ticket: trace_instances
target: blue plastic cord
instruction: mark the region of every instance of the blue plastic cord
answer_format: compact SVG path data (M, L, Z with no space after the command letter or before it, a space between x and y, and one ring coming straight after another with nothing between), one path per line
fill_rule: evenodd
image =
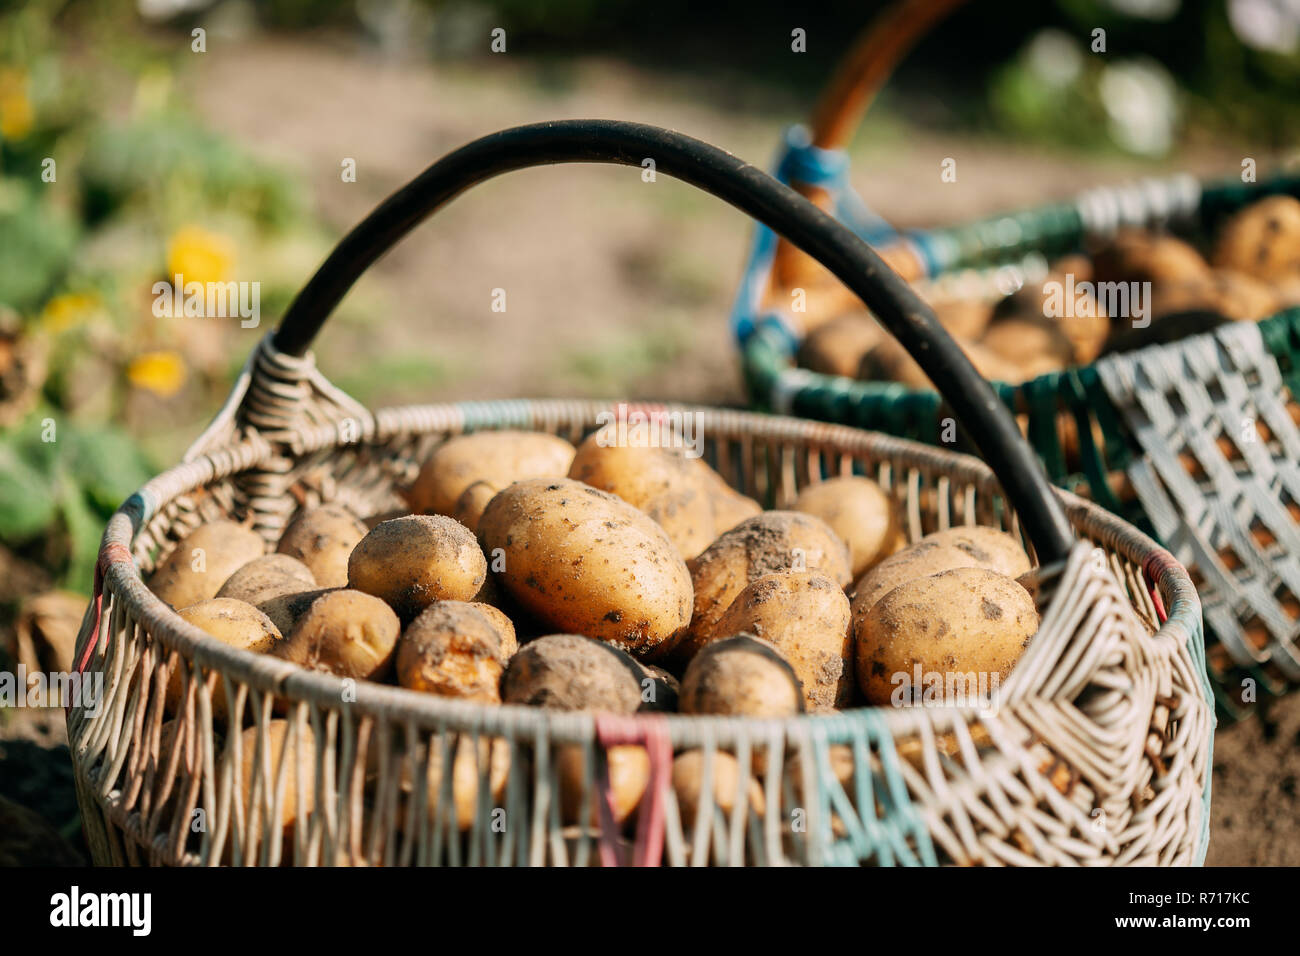
M787 129L773 165L773 176L786 185L796 184L821 188L832 196L834 216L872 245L898 237L899 233L869 207L852 188L849 182L850 161L846 151L823 149L812 145L809 131L800 124ZM759 327L776 328L789 345L789 354L794 355L800 336L788 317L777 311L762 312L762 299L771 272L778 239L770 229L760 224L756 227L732 312L733 332L742 347ZM922 234L915 234L919 250L931 274L938 269L937 257L925 243Z

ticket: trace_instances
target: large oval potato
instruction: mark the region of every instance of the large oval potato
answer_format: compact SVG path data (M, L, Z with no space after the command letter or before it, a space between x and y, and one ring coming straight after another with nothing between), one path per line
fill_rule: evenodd
M496 577L519 604L555 629L583 635L609 643L641 656L676 638L690 622L691 584L686 565L661 527L631 505L615 496L570 479L536 479L515 483L492 499L482 517L478 530L485 550L505 565Z
M635 660L615 647L577 635L559 634L541 637L523 646L510 661L500 685L503 702L562 710L585 711L605 711L618 714L631 714L642 708L645 673Z
M647 514L661 526L682 556L688 560L701 552L715 537L713 502L699 470L683 448L613 443L605 431L596 431L579 444L567 477L613 494Z
M744 521L722 535L689 565L694 597L690 629L671 651L675 660L683 665L714 635L713 626L744 588L763 575L792 569L821 570L845 587L852 581L847 547L820 518L794 511L768 511Z
M970 567L946 571L902 584L881 598L870 610L855 621L857 683L870 704L902 706L914 702L932 702L932 697L917 698L937 681L939 688L938 703L987 704L980 692L991 693L1008 674L1038 629L1039 617L1029 593L1015 581L994 571Z
M845 705L851 700L853 689L850 604L841 587L824 573L817 571L798 572L789 571L761 576L747 586L713 627L711 641L743 633L753 634L770 642L789 663L801 683L806 706L811 710L824 710Z
M267 615L247 603L231 598L213 598L179 610L177 614L184 620L231 647L256 653L270 653L281 641L282 635ZM171 673L166 691L165 706L168 713L177 714L181 706L182 684L181 668L189 668L189 661L179 660ZM214 722L225 722L229 712L222 677L218 671L211 695L211 708Z
M487 571L486 561L473 535L453 518L437 515L410 515L383 522L370 531L354 548L348 562L348 587L385 599L405 623L413 620L425 607L438 600L471 601L483 586Z
M353 549L367 534L367 525L341 503L334 502L305 510L292 521L282 536L277 547L277 552L296 558L310 569L317 585L327 588L347 587L348 558Z
M499 684L510 654L496 623L477 606L466 602L442 601L430 605L406 628L398 642L396 660L396 677L401 686L442 696L492 703L500 703Z
M805 703L802 685L794 669L771 642L748 634L740 634L708 643L692 660L683 676L678 698L680 712L688 714L721 714L751 717L779 717L790 716L804 711Z
M391 608L380 599L356 590L342 589L328 592L316 599L299 619L291 633L274 648L275 655L306 668L334 674L340 677L376 680L382 678L391 666L400 631L400 623Z
M810 485L801 491L791 507L795 510L821 518L849 548L852 579L856 579L872 566L893 552L902 542L901 527L896 508L886 492L875 482L868 478L856 476L841 476Z
M420 471L407 497L413 512L454 516L458 501L471 485L482 481L496 492L519 480L565 476L574 457L574 447L562 438L543 433L512 430L479 432L451 437L435 450Z
M266 543L257 533L245 526L229 520L218 520L201 525L189 533L159 565L149 580L149 587L159 599L177 609L187 607L216 597L225 581L241 567L266 553Z
M297 559L285 554L275 553L256 558L235 571L224 583L216 596L234 598L255 606L280 596L316 588L317 584L309 568Z

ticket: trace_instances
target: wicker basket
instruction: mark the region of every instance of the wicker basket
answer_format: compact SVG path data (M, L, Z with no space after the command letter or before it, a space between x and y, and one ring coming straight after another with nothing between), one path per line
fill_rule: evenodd
M249 517L273 541L296 508L333 499L369 515L393 510L430 450L449 435L480 429L524 428L580 439L610 406L603 402L510 400L366 410L323 379L305 348L331 307L377 254L470 183L507 168L583 157L635 165L652 154L661 169L722 195L829 261L826 243L798 229L797 216L818 217L812 206L734 158L680 136L629 124L572 123L489 137L450 155L385 204L344 241L250 360L229 401L183 463L152 480L114 514L103 540L92 605L77 643L80 670L105 682L97 709L71 708L68 723L79 799L95 862L102 864L789 864L1196 864L1207 849L1212 711L1204 678L1198 597L1182 568L1143 534L1091 503L1053 491L1036 467L998 479L979 459L847 427L739 412L659 405L659 411L699 412L706 457L730 483L770 506L786 505L803 485L840 473L872 474L894 495L911 538L952 525L982 524L1024 535L1037 553L1041 630L989 707L862 708L781 720L645 715L629 717L478 705L301 670L286 662L229 648L181 620L141 580L190 529L215 517ZM644 747L650 768L633 826L617 827L609 810L609 748ZM704 768L699 802L683 807L670 781L674 752L700 749ZM779 199L780 214L720 185L722 168ZM712 778L724 752L742 769L735 793L716 790ZM165 692L173 671L181 673L181 706L164 733ZM1008 415L988 400L989 434L1020 440ZM884 312L892 295L844 268L844 275ZM843 227L824 217L826 234L866 250ZM560 754L577 755L578 779L561 778ZM213 697L226 699L227 720L213 727ZM439 772L454 756L465 780ZM1009 459L1033 462L1026 448Z
M1260 322L1235 324L1166 345L1152 345L1014 385L994 383L1002 402L1015 413L1053 481L1103 505L1158 538L1189 568L1204 604L1210 668L1221 713L1235 720L1258 698L1282 695L1300 684L1300 410L1294 400L1300 344L1300 309L1292 309ZM847 154L842 149L874 92L910 44L961 0L903 0L868 30L817 108L812 131L791 130L776 166L778 178L799 188L862 234L903 277L941 292L997 296L1043 276L1048 258L1076 251L1129 225L1186 233L1212 229L1233 211L1268 194L1300 195L1300 176L1282 175L1257 183L1201 183L1188 175L1086 191L1071 200L953 226L898 235L867 214L848 182ZM809 318L769 309L774 290L794 288L814 276L815 265L760 226L732 317L755 407L875 429L933 444L955 441L941 395L889 382L859 381L798 368L795 361ZM840 307L853 296L845 290L809 302L809 311Z

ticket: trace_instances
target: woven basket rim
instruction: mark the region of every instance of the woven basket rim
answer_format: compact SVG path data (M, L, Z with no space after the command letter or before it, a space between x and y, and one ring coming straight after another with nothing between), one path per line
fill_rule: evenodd
M355 681L345 697L342 677L307 670L283 660L230 647L187 622L148 589L130 551L137 532L168 501L217 480L255 467L282 452L255 435L200 455L160 473L127 500L110 519L99 551L99 568L104 580L162 645L261 692L364 713L383 713L387 719L420 727L470 723L486 734L530 734L544 728L556 741L589 741L597 714L555 711L510 704L488 705L450 699L371 681ZM846 740L883 721L894 736L915 732L921 725L966 719L981 712L976 706L929 706L921 708L863 707L836 712L761 719L729 716L641 713L618 719L641 729L650 721L666 721L673 738L686 745L708 738L724 746L764 728L795 735L827 733ZM572 419L575 410L592 413L614 407L620 400L513 399L392 406L375 411L373 430L349 442L342 439L338 425L322 425L301 431L294 455L350 444L375 444L405 434L442 432L448 422L459 422L462 431L474 430L486 412L496 413L493 428L536 427L514 419L526 412L540 418ZM631 407L717 414L712 433L731 437L748 434L755 423L810 443L856 444L859 451L882 456L901 453L916 459L918 471L928 467L987 487L1000 487L991 469L977 457L854 427L792 417L682 403L626 402ZM1151 639L1186 645L1199 630L1200 603L1187 571L1171 559L1161 562L1156 581L1148 581L1162 596L1168 615ZM1147 555L1168 555L1153 539L1099 506L1062 489L1056 489L1073 524L1091 523L1117 535L1117 548ZM185 479L168 499L159 498L153 487L185 473ZM423 416L427 428L413 428L400 422L412 413Z

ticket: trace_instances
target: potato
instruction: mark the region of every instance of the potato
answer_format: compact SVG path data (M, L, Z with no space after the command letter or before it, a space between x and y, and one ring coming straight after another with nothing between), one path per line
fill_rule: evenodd
M990 303L968 299L950 299L932 303L932 308L938 321L950 334L959 339L976 340L983 332L993 315L994 307ZM855 372L845 373L851 377Z
M636 809L649 783L650 771L649 757L644 747L633 745L612 746L605 752L612 803L612 815L615 823L622 824ZM600 789L595 779L587 781L582 748L576 744L559 747L555 757L560 786L561 813L564 822L571 825L580 823L582 799L585 792L590 791L588 823L595 828L600 826Z
M735 490L711 467L701 459L693 459L693 465L704 485L712 506L714 532L715 536L730 530L741 522L762 512L762 508L757 501Z
M568 474L569 478L614 495L646 513L661 526L682 556L688 560L700 553L715 537L712 501L703 476L682 448L611 444L604 431L596 431L579 445Z
M257 604L257 608L268 616L283 636L291 632L298 621L316 599L325 594L340 589L334 588L318 588L290 593L270 598Z
M512 430L479 432L451 437L437 448L423 466L407 497L413 512L453 516L459 499L475 482L483 482L496 491L503 490L513 482L533 478L561 477L567 473L574 454L574 447L562 438L544 433Z
M944 704L984 703L978 691L990 693L1010 671L1038 629L1039 617L1029 593L1011 578L982 568L960 568L905 583L886 594L866 613L855 620L857 683L870 704L902 706L913 701L907 690L919 695L941 676L940 699ZM917 667L924 686L917 687Z
M380 599L356 590L343 589L328 592L316 599L299 619L291 633L273 649L276 656L306 668L330 673L345 678L380 680L391 667L400 631L400 623L390 607Z
M1111 242L1096 251L1092 259L1097 282L1161 282L1190 280L1205 275L1208 271L1207 263L1193 247L1178 238L1128 228L1117 234Z
M1214 266L1233 270L1256 278L1270 281L1282 279L1300 272L1300 200L1288 195L1275 195L1257 201L1233 215L1221 229L1213 256Z
M995 321L987 330L980 343L1006 361L1022 368L1029 366L1044 357L1063 368L1074 360L1074 348L1058 321L1041 316L1017 315Z
M553 629L583 634L642 656L677 637L690 624L691 584L688 568L662 528L626 501L570 479L537 479L515 483L492 499L479 524L479 534L486 552L503 557L504 569L496 576L514 600Z
M680 691L680 683L674 675L665 669L657 666L638 662L643 673L642 682L643 709L653 710L672 711L677 710Z
M618 714L631 714L641 709L644 672L635 660L613 646L573 634L556 634L539 638L523 646L510 661L501 683L501 694L503 702L570 711L605 711Z
M863 356L872 348L887 337L888 333L866 311L845 314L820 326L805 337L798 352L798 366L829 375L851 377L855 375Z
M679 711L689 714L722 714L752 717L782 717L804 712L805 703L802 685L794 669L771 642L748 634L739 634L709 643L693 658L684 675L679 696Z
M820 571L781 572L760 577L747 586L713 627L711 641L743 633L752 634L770 641L791 666L801 683L806 705L810 710L823 710L847 704L852 697L853 687L849 600L836 582Z
M934 390L934 386L916 361L897 340L887 339L864 356L856 378L868 381L884 380L897 382L917 389ZM977 342L958 339L958 344L982 376L991 380L1012 383L1023 381L1028 374L1018 366L1008 361Z
M949 544L970 555L979 566L1014 578L1031 569L1031 563L1021 543L1008 533L997 529L979 526L957 526L928 535L923 540Z
M519 650L519 644L514 623L507 614L495 606L479 601L469 602L469 606L485 615L496 631L500 638L507 660Z
M854 615L865 614L879 599L899 585L915 579L962 567L981 567L1016 578L1030 568L1029 560L1019 543L1005 532L976 526L964 526L933 533L884 560L862 577L853 588L851 601Z
M672 650L673 659L685 664L713 635L713 626L747 585L763 575L799 567L822 570L839 583L846 585L852 580L847 547L821 519L795 511L769 511L744 521L718 538L709 548L689 564L694 593L693 609L689 631Z
M238 790L245 812L245 825L259 834L270 822L270 832L282 834L282 862L290 862L294 832L300 820L305 826L314 808L316 785L315 738L309 721L302 720L291 743L290 721L275 717L267 722L263 748L258 752L256 726L246 728L242 733L240 744L241 773ZM243 859L245 864L259 860L263 844L259 841L256 860ZM272 815L278 793L280 804L277 816ZM256 767L260 780L256 788L252 780ZM241 839L241 845L247 855L249 843ZM227 854L231 853L229 836Z
M851 577L855 580L869 568L894 551L902 542L900 521L895 506L885 491L869 478L854 476L833 478L808 486L801 491L792 506L793 510L819 517L849 548Z
M244 565L229 577L218 592L217 597L228 597L243 601L254 606L277 597L316 588L317 584L309 568L296 559L288 555L276 553L262 556Z
M765 801L763 791L757 780L743 769L734 756L724 751L714 751L711 758L712 800L705 801L705 775L706 758L702 749L685 751L674 759L672 773L672 784L684 833L689 843L699 815L703 810L710 815L717 809L722 810L725 820L729 821L739 795L747 794L748 812L759 815L765 813Z
M412 515L383 522L368 533L355 547L348 561L348 586L385 600L404 622L409 622L435 600L470 601L484 584L487 570L486 560L473 535L465 527L447 516Z
M499 489L485 481L477 481L467 487L457 500L452 512L451 516L471 531L475 532L483 511Z
M328 589L348 586L348 560L353 548L367 535L367 526L343 504L329 503L303 511L288 527L279 541L277 551L298 559L311 570L317 585Z
M232 598L213 598L180 610L176 613L184 620L231 647L256 653L270 653L281 641L281 633L267 616L253 606ZM183 703L181 669L189 669L189 661L178 660L170 676L165 699L167 713L178 713ZM224 723L228 716L228 707L222 677L218 672L211 695L211 708L214 721Z
M489 821L493 810L503 805L511 766L509 743L505 739L449 734L445 740L435 733L429 740L428 766L424 799L426 815L431 827L445 826L454 810L457 830L463 833L472 828L479 808L480 784L486 777ZM395 733L391 741L394 748L390 754L389 773L399 773L400 800L397 815L398 827L406 827L409 804L405 801L416 800L411 769L406 764L402 747L403 735ZM367 752L367 775L373 781L380 769L380 748L372 746ZM452 756L452 771L450 783L444 783L445 751ZM444 786L449 787L451 801L444 806ZM417 768L425 763L421 754L417 759Z
M228 577L244 565L265 553L266 543L258 534L249 528L229 520L217 520L200 526L189 533L161 563L150 578L149 587L159 599L175 608L184 608L215 597Z
M440 601L430 605L406 628L398 642L396 657L396 677L401 686L438 695L495 704L500 702L499 683L510 656L497 624L473 604L454 601Z

